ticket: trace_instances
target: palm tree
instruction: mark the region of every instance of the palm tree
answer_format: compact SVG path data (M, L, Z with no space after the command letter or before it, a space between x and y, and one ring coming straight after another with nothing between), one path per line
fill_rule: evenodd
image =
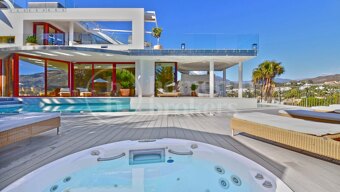
M256 68L253 71L252 76L252 80L254 84L260 84L261 86L261 90L263 93L265 97L265 101L271 102L271 99L275 85L274 78L284 73L285 71L284 67L282 66L280 62L273 61L269 61L267 60L262 63Z

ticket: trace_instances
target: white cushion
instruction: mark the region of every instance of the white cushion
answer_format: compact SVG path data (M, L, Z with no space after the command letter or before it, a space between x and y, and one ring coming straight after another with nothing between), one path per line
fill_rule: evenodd
M160 88L156 89L161 93L164 94L165 93L164 89Z
M258 112L253 112L251 113L237 113L233 115L234 117L235 118L256 123L259 124L267 125L282 129L294 131L313 135L320 136L331 134L336 134L340 133L340 125L327 123L322 123L304 120L287 117L276 115L267 114Z
M309 117L319 119L329 120L338 121L340 122L340 116L339 114L331 113L319 112L304 110L280 110L279 113L284 114L293 115L304 117Z
M70 92L70 89L68 88L62 88L61 87L60 92Z
M60 117L60 114L58 113L25 113L23 114L13 115L0 118L0 132L23 126L29 125L35 123L58 117Z
M314 110L320 111L331 112L336 110L340 110L340 106L336 105L331 105L333 106L316 106L311 108Z

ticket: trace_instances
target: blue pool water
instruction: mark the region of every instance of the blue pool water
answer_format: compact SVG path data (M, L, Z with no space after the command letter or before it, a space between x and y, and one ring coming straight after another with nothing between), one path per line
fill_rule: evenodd
M120 112L135 111L130 108L130 98L21 98L22 105L8 106L4 106L0 107L0 114L24 113L27 112L53 112L70 113L93 112Z
M241 185L236 185L232 183L231 178L234 174L225 167L225 172L222 174L216 172L214 162L183 156L173 156L174 163L166 163L168 162L149 164L139 164L131 166L126 158L122 158L114 161L101 162L95 165L67 175L54 183L54 185L48 187L43 191L50 192L80 191L85 192L95 191L102 192L136 192L140 191L147 192L204 192L215 192L232 191L237 192L252 191L246 181L240 181ZM220 180L225 180L224 186L220 185Z
M132 111L129 104L118 104L120 105L114 104L75 104L77 105L69 104L47 105L42 106L36 105L29 105L25 104L21 106L12 107L0 108L0 113L15 113L36 112L55 112L70 113L91 112L117 112L128 111Z

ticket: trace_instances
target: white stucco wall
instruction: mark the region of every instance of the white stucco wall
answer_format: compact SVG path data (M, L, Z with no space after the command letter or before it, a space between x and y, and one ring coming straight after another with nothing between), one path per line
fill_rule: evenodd
M50 9L50 11L47 9L29 9L1 10L7 17L12 24L13 28L9 27L4 23L0 21L0 36L16 36L16 46L22 46L24 43L24 37L23 39L25 33L33 33L32 28L28 28L27 23L24 27L24 21L51 22L56 21L68 22L71 21L132 21L132 44L126 45L115 45L109 46L109 49L123 50L130 49L144 49L144 8L77 8L72 9ZM8 47L8 44L0 44L0 47ZM90 45L86 47L99 47L94 45ZM69 32L65 29L65 33ZM83 44L78 46L84 46Z

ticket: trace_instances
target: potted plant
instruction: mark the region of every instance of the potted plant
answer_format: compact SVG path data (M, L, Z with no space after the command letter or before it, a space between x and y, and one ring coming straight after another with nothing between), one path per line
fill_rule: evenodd
M160 45L159 40L161 36L163 30L161 29L163 28L156 27L154 28L152 28L152 36L156 38L157 38L157 45L154 46L154 49L162 49L162 46Z
M134 80L134 76L130 71L123 69L118 71L117 72L117 77L116 75L117 81L119 83L121 87L119 91L120 95L121 96L125 97L130 96L131 92L132 91L130 91L133 86Z
M28 46L32 46L37 45L37 40L36 36L28 36L26 39L26 45Z
M124 81L120 83L121 87L120 92L120 94L122 97L126 97L130 96L130 86L131 86L129 81Z
M195 96L196 98L197 95L196 90L198 87L198 85L194 84L191 85L191 89L192 93L191 91L191 96Z

